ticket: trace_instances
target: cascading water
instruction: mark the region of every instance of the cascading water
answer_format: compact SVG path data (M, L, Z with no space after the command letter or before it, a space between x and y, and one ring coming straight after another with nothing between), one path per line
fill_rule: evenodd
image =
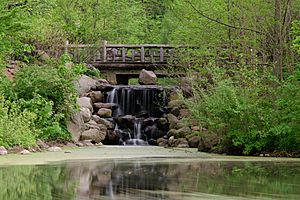
M163 109L166 103L166 99L165 90L163 87L158 87L151 86L153 87L137 86L130 87L126 86L115 87L112 91L111 90L108 94L106 102L111 103L118 105L117 109L115 109L113 113L113 117L118 117L126 115L134 115L132 116L146 115L149 117L160 117L163 113L162 109Z
M165 112L166 102L166 93L165 88L158 86L117 86L109 92L107 96L106 102L117 106L113 111L113 117L117 125L115 131L119 134L121 139L119 144L124 144L124 143L133 145L144 144L148 137L145 132L145 123L146 119L152 119L154 124L155 120L163 116Z

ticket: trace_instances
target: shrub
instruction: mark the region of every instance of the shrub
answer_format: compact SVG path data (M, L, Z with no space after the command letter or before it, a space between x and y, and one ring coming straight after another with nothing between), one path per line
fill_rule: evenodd
M29 100L34 99L35 95L39 95L49 101L53 102L53 109L55 114L60 113L64 114L68 116L72 110L75 104L75 99L76 91L73 82L74 78L71 72L70 72L62 66L58 67L59 68L48 66L37 66L25 66L16 74L15 79L15 91L18 97L18 98L22 98L25 100Z
M37 116L33 113L26 110L22 110L18 102L13 102L7 101L2 97L0 97L0 146L10 147L18 145L25 147L31 146L35 144L37 132L34 128L34 122Z

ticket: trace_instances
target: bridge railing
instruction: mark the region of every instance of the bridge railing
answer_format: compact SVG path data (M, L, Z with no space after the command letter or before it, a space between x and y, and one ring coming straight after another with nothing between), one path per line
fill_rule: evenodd
M109 44L105 41L102 45L82 45L66 44L65 51L73 58L74 62L86 62L90 63L94 62L105 63L158 63L160 64L167 63L169 59L173 58L176 50L174 46L162 44L147 44L139 45L117 44Z

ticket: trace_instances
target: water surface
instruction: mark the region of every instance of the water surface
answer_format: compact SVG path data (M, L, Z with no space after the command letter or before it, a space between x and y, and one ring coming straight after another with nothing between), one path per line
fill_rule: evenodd
M32 165L4 166L0 167L0 199L4 200L27 199L61 199L65 200L82 199L126 200L137 199L141 200L168 199L172 200L185 199L300 199L300 162L272 161L267 162L247 160L242 161L234 160L218 160L196 159L192 158L188 159L164 158L146 159L138 158L140 159L93 160L81 160L51 163L53 164Z

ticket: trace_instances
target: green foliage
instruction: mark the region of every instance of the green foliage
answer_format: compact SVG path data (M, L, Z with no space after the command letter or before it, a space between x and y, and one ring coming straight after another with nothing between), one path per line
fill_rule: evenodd
M53 108L55 113L62 113L67 116L71 111L75 101L75 89L72 81L74 77L70 71L65 66L61 65L58 68L49 66L34 66L26 66L19 70L15 77L15 91L18 97L27 100L33 99L36 94L37 94L46 99L53 102Z
M2 97L0 97L0 146L10 147L18 145L26 147L34 145L36 140L36 136L37 132L33 127L34 126L34 122L37 116L33 113L27 110L23 110L17 102L13 102L7 101Z
M300 119L299 108L300 104L299 97L300 93L299 86L299 72L292 76L280 86L271 75L270 77L267 72L260 72L243 68L234 71L233 73L227 70L218 68L218 69L207 72L212 75L214 84L207 84L206 77L203 77L201 81L196 81L194 87L197 89L196 98L188 103L192 112L192 118L198 120L202 126L211 132L218 133L221 137L225 145L226 141L230 140L232 144L242 149L244 154L251 154L263 151L295 151L299 150L300 141L299 120ZM203 82L206 82L206 88L203 88Z

